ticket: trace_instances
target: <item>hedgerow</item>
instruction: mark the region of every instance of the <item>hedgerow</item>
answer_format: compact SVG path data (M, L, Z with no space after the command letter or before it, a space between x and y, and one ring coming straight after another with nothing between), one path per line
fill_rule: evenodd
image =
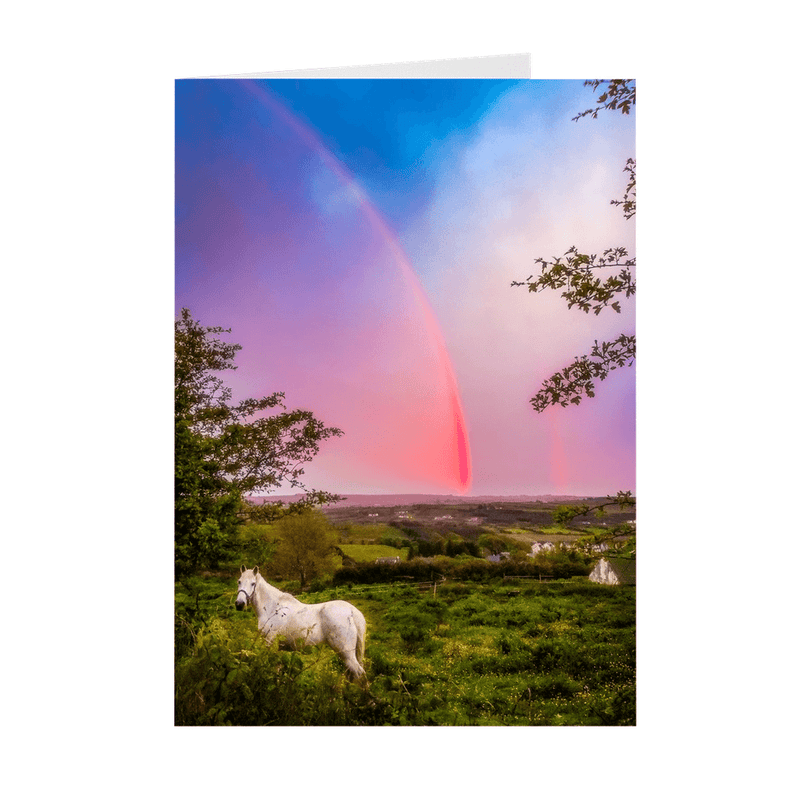
M443 578L462 581L488 581L517 576L554 578L558 579L588 575L591 570L591 560L577 551L558 549L540 554L533 558L508 559L495 563L479 558L452 558L445 556L426 558L419 557L395 564L361 563L340 568L333 574L332 585L389 583L393 581L435 581Z

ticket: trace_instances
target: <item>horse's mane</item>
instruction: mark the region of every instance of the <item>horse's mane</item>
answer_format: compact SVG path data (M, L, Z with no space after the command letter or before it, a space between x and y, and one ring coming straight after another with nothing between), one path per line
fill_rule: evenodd
M264 584L264 585L271 593L278 592L274 599L278 602L289 602L287 601L300 602L293 595L278 588L268 583L261 573L259 572L257 576L257 581Z

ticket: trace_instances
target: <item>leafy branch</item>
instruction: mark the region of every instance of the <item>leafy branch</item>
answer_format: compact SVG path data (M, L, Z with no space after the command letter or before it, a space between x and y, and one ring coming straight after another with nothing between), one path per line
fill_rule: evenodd
M317 506L326 505L344 500L342 496L318 490L307 491L303 497L298 500L287 503L280 501L271 501L257 504L249 500L244 500L243 514L248 521L263 523L275 522L286 516L300 514Z
M588 115L596 119L600 110L619 110L624 114L629 114L631 108L636 102L636 88L633 79L599 79L584 81L584 86L590 86L594 92L598 87L605 85L605 90L597 99L598 107L585 110L572 119L576 121Z
M576 544L588 553L595 552L597 547L604 545L617 551L617 554L635 556L636 544L636 528L630 523L624 522L603 532L589 535L581 538ZM605 509L610 506L618 506L621 510L627 507L635 508L636 500L630 491L619 491L616 496L607 496L607 501L591 506L587 504L559 506L553 513L553 520L555 524L569 526L576 517L592 514L599 518L605 515Z
M544 382L542 387L530 401L536 411L540 413L552 405L560 405L566 408L568 404L579 405L583 396L593 398L595 394L595 381L603 381L615 368L632 365L636 352L635 336L621 334L615 341L599 344L596 340L590 354L577 357L572 363L553 375Z
M598 517L602 517L605 513L605 508L612 506L617 506L621 509L628 507L635 507L636 499L630 491L619 491L616 496L607 495L607 501L591 506L587 504L577 505L563 505L552 511L554 524L563 525L568 525L578 516L585 516L593 512Z
M566 288L561 294L567 301L569 308L576 306L587 314L590 310L596 315L609 306L619 314L621 310L619 302L612 301L615 295L624 292L626 299L635 294L636 286L630 269L636 266L636 258L628 258L628 251L625 247L608 248L602 256L581 254L574 245L562 256L549 261L540 257L534 260L542 266L541 274L534 281L532 274L526 281L512 282L512 286L527 285L529 292L538 292L544 290ZM593 270L622 267L619 273L610 276L604 281L594 275Z
M538 277L530 276L524 281L512 282L511 286L527 286L530 293L547 289L560 290L569 308L576 307L586 313L592 312L596 315L608 307L621 314L621 297L628 299L637 293L633 273L637 262L623 246L606 249L602 255L581 253L574 245L562 256L551 259L537 258L541 271ZM612 342L595 343L590 354L575 358L572 363L546 380L530 402L539 414L551 405L580 404L582 397L595 397L595 381L605 379L613 369L632 364L635 358L635 336L623 334ZM628 115L636 100L636 88L633 79L597 79L583 82L594 91L603 86L596 106L579 113L573 120L589 116L596 119L600 110L618 110ZM623 199L610 201L612 205L620 206L627 220L636 215L636 160L629 157L624 168L629 178ZM609 268L619 270L603 279L596 274L598 270Z
M629 181L624 196L622 200L612 200L610 205L622 206L624 215L626 220L631 219L636 213L636 160L632 158L628 158L624 171L629 173Z
M604 550L611 551L617 556L636 556L636 531L634 526L626 521L602 532L581 537L575 542L575 546L590 555Z

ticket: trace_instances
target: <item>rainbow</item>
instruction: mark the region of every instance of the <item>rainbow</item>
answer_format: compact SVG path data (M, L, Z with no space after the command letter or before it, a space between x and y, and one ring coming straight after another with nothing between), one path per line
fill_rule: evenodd
M377 235L386 243L415 303L436 356L439 383L449 414L448 451L444 458L443 471L462 494L468 492L471 482L471 461L469 443L459 391L450 359L436 316L407 256L390 226L349 171L324 145L312 129L300 120L262 84L249 80L240 84L273 114L279 118L317 155L355 201L357 207Z

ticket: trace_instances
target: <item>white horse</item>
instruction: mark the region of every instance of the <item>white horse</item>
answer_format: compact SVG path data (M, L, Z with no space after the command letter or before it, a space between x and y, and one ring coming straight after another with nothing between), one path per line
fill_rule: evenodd
M257 567L248 570L242 564L235 604L238 610L242 610L248 603L254 607L258 620L258 628L270 645L276 636L284 636L292 646L326 644L338 654L353 677L363 681L367 678L362 665L365 645L366 623L363 614L355 607L346 601L336 600L314 604L306 604L266 582Z

